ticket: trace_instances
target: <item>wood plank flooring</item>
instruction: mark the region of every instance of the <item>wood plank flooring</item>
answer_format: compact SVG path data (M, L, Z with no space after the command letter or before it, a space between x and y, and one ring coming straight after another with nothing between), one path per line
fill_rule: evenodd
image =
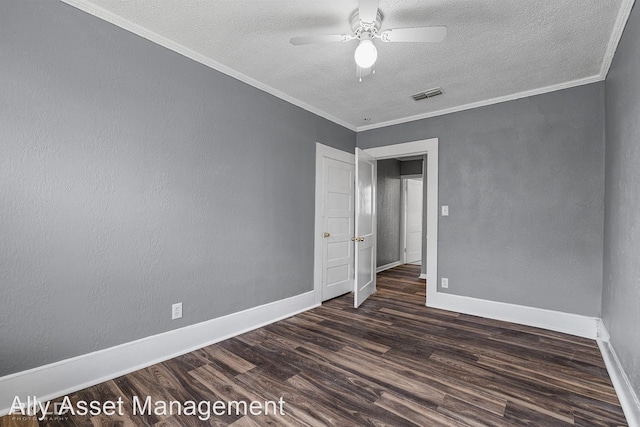
M420 267L405 265L378 274L378 291L358 310L352 309L352 295L346 295L324 303L321 307L242 335L81 391L70 396L71 400L116 400L121 395L125 401L123 416L74 417L41 422L40 426L135 426L139 425L170 426L304 426L615 426L627 425L595 342L559 333L449 312L425 308L424 281L417 279ZM283 398L285 415L238 416L234 415L213 416L210 420L200 421L196 416L132 415L131 396L150 397L155 401L277 400Z

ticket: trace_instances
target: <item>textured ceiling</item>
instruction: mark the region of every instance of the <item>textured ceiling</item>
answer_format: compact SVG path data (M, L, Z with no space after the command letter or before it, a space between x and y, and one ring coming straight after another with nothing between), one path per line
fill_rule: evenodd
M357 81L353 56L357 42L293 46L288 41L293 36L351 33L348 17L357 7L357 0L302 1L298 0L62 0L82 9L355 130L362 130L573 86L603 79L634 0L539 0L535 1L465 0L379 0L383 16L382 29L436 25L448 26L448 36L441 44L377 42L378 54L375 74ZM434 87L442 87L444 96L416 102L409 95Z

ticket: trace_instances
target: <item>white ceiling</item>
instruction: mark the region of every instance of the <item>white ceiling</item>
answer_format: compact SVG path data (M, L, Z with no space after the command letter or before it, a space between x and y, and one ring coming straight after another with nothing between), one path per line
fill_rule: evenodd
M357 41L293 47L288 41L293 36L351 33L348 17L358 6L357 0L157 0L62 0L70 4L338 123L359 131L475 107L601 80L605 77L634 0L379 0L383 16L382 29L437 25L448 26L448 36L441 44L377 42L378 54L375 74L357 81L353 56ZM434 87L442 87L444 96L416 102L409 96Z

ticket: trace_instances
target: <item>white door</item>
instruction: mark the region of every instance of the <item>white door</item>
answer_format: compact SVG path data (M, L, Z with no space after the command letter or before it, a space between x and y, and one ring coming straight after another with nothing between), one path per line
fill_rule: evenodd
M405 245L405 263L420 263L422 256L422 214L423 184L421 178L405 179L405 235L404 239Z
M354 234L354 165L324 156L323 167L323 191L322 198L323 202L322 223L323 232L322 249L322 263L323 267L322 276L322 300L324 301L352 291L353 285L354 252L351 238Z
M376 275L375 271L376 253L376 188L377 164L375 159L360 149L356 148L356 171L355 230L355 254L354 307L359 307L376 289Z

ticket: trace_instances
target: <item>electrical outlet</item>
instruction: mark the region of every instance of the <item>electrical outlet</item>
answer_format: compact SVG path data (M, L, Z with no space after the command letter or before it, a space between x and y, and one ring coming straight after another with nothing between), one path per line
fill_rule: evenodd
M441 281L441 287L444 288L448 288L448 278L442 278Z
M449 214L449 206L447 205L443 205L442 208L442 216L448 216Z
M172 305L172 320L182 318L182 303L180 302L181 303L176 303Z

